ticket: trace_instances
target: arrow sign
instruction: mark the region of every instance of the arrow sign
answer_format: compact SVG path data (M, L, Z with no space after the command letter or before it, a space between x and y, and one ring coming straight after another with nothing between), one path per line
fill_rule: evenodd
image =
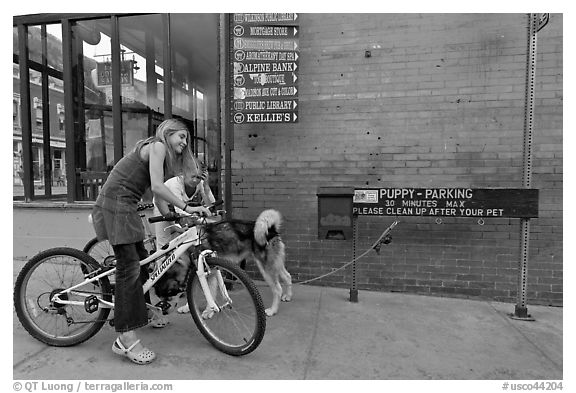
M234 36L238 37L261 38L285 38L296 37L298 34L298 29L294 26L273 26L269 25L251 26L246 26L239 24L235 24L232 29Z
M296 74L292 72L286 73L271 73L262 72L258 73L248 73L235 75L234 82L234 86L238 87L247 86L245 87L266 86L272 85L277 86L289 86L296 82L298 78Z
M237 112L232 115L232 119L236 124L255 123L293 123L297 121L298 117L296 113L288 112L259 113L245 112Z
M246 38L234 38L234 50L247 50L270 51L294 51L298 50L298 44L297 40L287 39L268 39Z
M233 16L234 23L250 23L270 25L285 24L289 24L295 22L298 18L298 14L294 13L235 13Z
M298 105L298 101L295 99L290 99L288 100L282 99L277 96L263 96L256 99L238 99L233 101L233 111L263 112L294 111Z
M293 62L234 62L234 74L249 73L268 73L291 72L295 72L297 68L297 64Z

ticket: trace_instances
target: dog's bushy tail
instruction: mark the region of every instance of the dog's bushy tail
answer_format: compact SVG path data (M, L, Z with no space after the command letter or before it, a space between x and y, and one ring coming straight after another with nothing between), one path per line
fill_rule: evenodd
M264 246L268 241L268 235L273 233L277 234L280 230L280 226L282 222L282 218L279 212L273 209L269 209L263 211L258 217L255 223L254 232L254 236L255 240L260 246Z

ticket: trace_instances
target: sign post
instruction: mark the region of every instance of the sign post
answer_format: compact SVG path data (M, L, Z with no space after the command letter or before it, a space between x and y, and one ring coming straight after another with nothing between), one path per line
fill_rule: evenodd
M358 226L357 222L358 220L357 215L353 215L353 263L351 277L350 299L350 302L358 303L358 293L356 277L357 268L356 255L356 251L358 239Z
M526 77L525 100L524 138L523 151L523 189L530 189L531 185L532 161L532 133L533 127L534 93L536 62L536 54L537 32L545 26L549 21L549 14L529 14L528 19L528 45ZM514 313L510 318L522 320L534 320L528 313L526 303L527 269L529 248L530 226L530 222L529 218L522 218L521 222L520 245L520 256L518 268L519 275L518 279L517 302Z

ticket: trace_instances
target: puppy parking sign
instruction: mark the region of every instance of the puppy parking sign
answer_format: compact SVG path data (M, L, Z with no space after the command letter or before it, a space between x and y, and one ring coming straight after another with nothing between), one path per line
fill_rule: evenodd
M511 218L533 218L538 217L538 189L506 189L502 188L488 189L458 188L383 188L379 189L354 189L353 211L354 215L380 216L428 216L486 218L490 217Z

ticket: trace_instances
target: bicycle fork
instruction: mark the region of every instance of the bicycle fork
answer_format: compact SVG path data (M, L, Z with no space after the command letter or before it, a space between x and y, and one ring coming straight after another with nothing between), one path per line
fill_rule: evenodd
M198 268L196 273L198 277L207 302L207 307L202 313L202 319L210 319L215 313L220 312L221 309L232 304L232 301L229 296L220 270L216 269L212 272L207 264L205 260L206 256L211 256L215 254L212 250L203 250L198 257ZM216 284L219 289L222 296L225 301L220 308L215 302L212 289L214 289L214 284ZM216 276L211 278L211 282L209 284L207 278L210 274L214 274Z

